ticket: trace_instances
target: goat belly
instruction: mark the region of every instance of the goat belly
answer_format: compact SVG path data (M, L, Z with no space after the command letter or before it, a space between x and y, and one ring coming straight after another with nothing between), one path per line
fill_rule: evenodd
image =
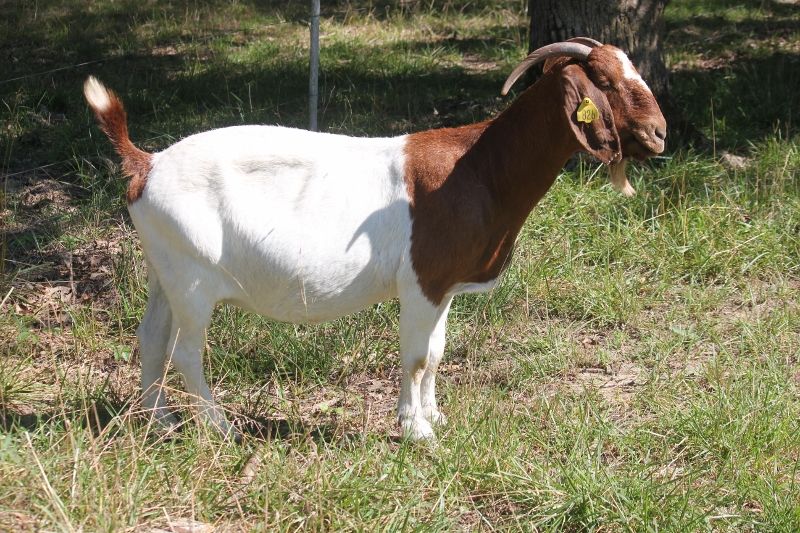
M163 285L191 288L201 284L209 300L229 302L275 319L294 322L319 322L348 314L397 295L397 273L409 249L411 227L408 194L402 176L402 139L363 139L270 127L235 127L192 136L157 155L142 198L129 208L151 267L156 269Z
M454 295L468 293L481 293L490 291L494 288L499 278L494 279L483 283L459 283L452 287L448 292L449 295Z

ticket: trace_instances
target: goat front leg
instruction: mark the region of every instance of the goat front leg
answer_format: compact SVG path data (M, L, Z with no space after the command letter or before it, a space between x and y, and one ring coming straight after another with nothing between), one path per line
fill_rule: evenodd
M444 350L446 321L451 299L449 298L437 306L428 301L418 289L401 295L400 328L400 346L402 369L401 387L398 408L398 416L404 435L413 440L431 439L435 437L431 423L441 422L442 417L437 408L435 397L435 373Z
M435 393L436 374L444 352L446 337L446 321L450 306L451 298L442 304L444 308L438 321L430 337L429 344L429 354L427 364L420 385L420 396L422 408L422 416L430 423L434 425L445 425L447 421L446 416L439 411Z

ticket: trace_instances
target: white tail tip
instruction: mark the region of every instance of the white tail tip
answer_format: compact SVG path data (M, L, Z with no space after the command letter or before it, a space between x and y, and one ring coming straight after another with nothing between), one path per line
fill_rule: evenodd
M102 83L98 79L93 76L89 76L84 84L84 95L89 105L97 112L104 112L111 106L111 99L108 91Z

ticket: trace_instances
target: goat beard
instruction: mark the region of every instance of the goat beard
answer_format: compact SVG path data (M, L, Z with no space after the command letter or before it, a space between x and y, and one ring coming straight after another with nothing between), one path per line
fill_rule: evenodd
M626 174L627 159L622 158L619 162L609 164L610 176L610 180L613 188L622 194L627 197L631 197L635 195L635 190L628 181Z

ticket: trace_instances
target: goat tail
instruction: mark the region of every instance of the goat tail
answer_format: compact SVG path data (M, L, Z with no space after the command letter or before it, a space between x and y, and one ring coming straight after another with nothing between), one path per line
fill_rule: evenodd
M125 174L131 178L128 186L127 195L128 204L134 202L141 196L149 173L152 167L152 155L136 147L129 138L126 113L121 101L114 92L108 89L98 80L94 76L89 76L83 86L84 95L98 122L101 129L107 136L122 159L122 167Z

